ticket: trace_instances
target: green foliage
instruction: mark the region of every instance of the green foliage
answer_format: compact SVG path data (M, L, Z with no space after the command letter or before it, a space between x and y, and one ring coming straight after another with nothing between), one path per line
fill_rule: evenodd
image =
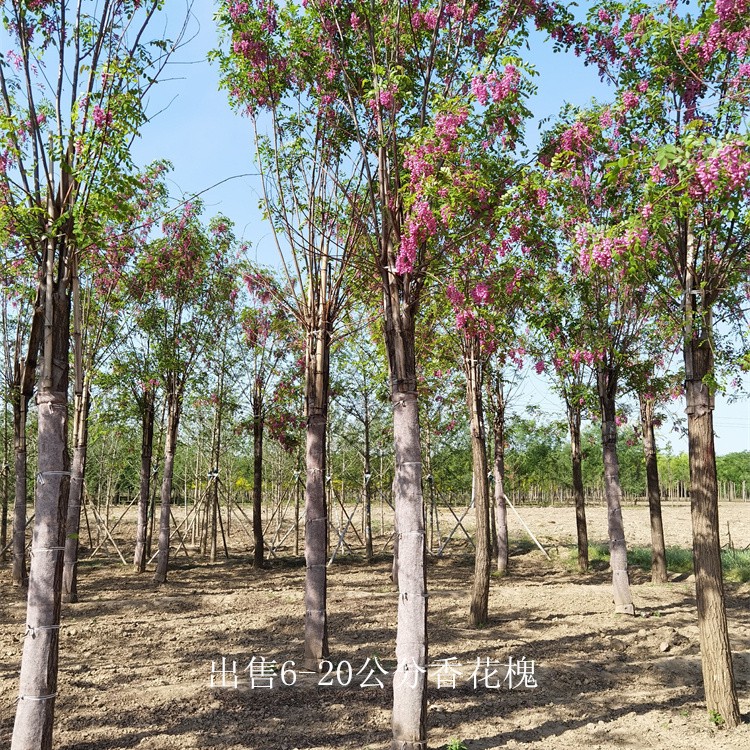
M721 714L716 710L713 709L709 711L709 719L716 727L721 728L725 723L725 721Z
M741 484L743 481L750 484L750 451L744 451L727 454L716 458L717 472L719 481L727 481Z
M750 580L750 550L723 549L721 553L722 568L725 580L738 583L744 583ZM666 548L666 560L667 568L670 572L681 574L693 572L693 557L691 549L682 547L672 546ZM652 549L647 546L635 546L628 549L628 564L647 571L651 569L652 559ZM608 545L603 543L589 544L589 561L609 564L609 552ZM577 550L571 549L569 560L570 565L577 564Z
M724 572L725 580L740 583L744 583L750 581L750 550L739 550L730 549L726 550L722 550L722 568Z
M445 746L445 750L468 750L467 745L462 741L457 738L451 738Z

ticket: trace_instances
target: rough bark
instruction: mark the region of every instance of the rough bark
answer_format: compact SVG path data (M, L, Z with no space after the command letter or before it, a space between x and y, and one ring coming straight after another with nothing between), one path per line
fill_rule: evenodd
M169 560L171 515L171 500L174 463L181 406L181 395L171 390L167 397L168 403L168 409L167 426L165 438L164 467L161 487L160 502L161 506L159 526L157 564L154 579L156 583L166 583L167 577Z
M73 431L74 449L71 471L69 500L67 513L65 550L63 576L63 602L74 603L78 601L77 586L77 577L81 505L83 496L88 438L88 419L90 407L90 385L87 379L81 394L76 395L74 402L74 424Z
M688 423L691 511L693 534L693 555L703 679L707 708L715 720L720 716L728 727L735 727L741 722L734 678L722 576L718 510L718 493L713 424L714 399L705 381L713 374L713 358L709 333L703 337L686 337L684 353L686 374L686 394Z
M7 403L3 403L3 419L4 423L3 438L3 464L2 473L3 477L2 508L2 517L0 523L0 546L4 550L0 556L0 562L4 563L7 558L7 552L5 549L7 545L8 529L9 487L9 476L10 472L9 461L9 446L8 423Z
M414 314L416 303L406 304L403 300L403 287L409 283L408 279L396 276L388 269L387 254L381 261L384 293L385 342L388 355L393 409L394 451L394 475L393 486L398 554L395 578L399 590L396 647L397 668L394 674L391 750L425 750L426 740L428 642L427 635L427 586L426 582L424 506L421 483L422 477L421 447L416 379Z
M20 403L18 399L13 403L14 415L14 447L15 491L13 517L12 544L12 577L13 585L26 589L28 582L28 578L26 566L25 543L26 512L27 498L27 462L26 439L26 420L25 401Z
M45 298L44 365L37 395L38 417L38 478L35 495L35 517L29 575L27 613L27 634L24 641L19 684L19 694L11 746L12 750L51 750L57 680L63 558L70 469L67 445L67 422L70 297L64 271L65 247L62 241L51 238L47 244L43 285ZM55 279L57 270L62 278ZM58 249L61 259L58 265Z
M622 493L619 476L619 463L617 453L617 436L615 398L617 385L617 372L612 366L602 365L597 369L597 381L601 412L601 427L605 490L608 512L608 530L615 613L635 615L635 611L631 595L627 567L627 552L621 506L622 502Z
M579 572L584 573L588 570L589 565L588 554L588 542L584 487L582 472L581 425L581 408L568 404L568 417L571 447L572 469L572 479L576 513L576 523Z
M327 514L324 482L325 470L326 418L322 415L313 415L308 418L306 434L306 466L305 507L306 511L305 542L306 575L305 586L305 664L307 668L317 670L321 660L328 657L327 620L326 532Z
M469 627L477 627L487 622L491 558L490 553L491 542L490 538L489 495L486 442L482 400L483 370L479 355L479 341L475 338L465 342L464 353L464 367L466 375L466 392L470 418L473 478L475 497L476 530L474 579L470 606Z
M643 444L646 472L650 519L652 550L652 563L651 574L653 583L667 583L666 553L662 517L657 456L654 428L654 399L643 394L639 394L640 417L643 436Z
M219 475L218 477L221 450L222 409L223 389L223 369L219 376L218 398L216 408L212 444L212 460L211 471L215 475L211 486L211 538L209 560L216 563L217 555L218 518L220 498L219 493Z
M146 567L147 555L147 543L148 521L151 487L152 459L155 413L155 391L149 387L144 391L142 405L142 437L139 494L137 517L136 542L134 556L134 568L137 573L143 573Z
M364 530L365 538L365 549L367 562L371 563L374 557L372 533L372 516L371 512L372 504L372 499L371 480L372 476L371 459L370 416L368 395L365 389L364 396L364 455L363 459L364 467L364 506L365 526Z
M496 558L497 571L501 574L507 573L509 552L507 522L507 508L505 500L504 484L505 468L504 462L505 432L505 403L502 385L502 381L498 378L494 378L491 384L491 397L493 405L493 435L494 449L493 472L495 508L495 521L497 544Z
M306 347L306 376L305 380L307 425L306 429L305 542L306 575L305 584L305 635L304 660L307 668L317 670L322 659L329 655L327 623L327 576L326 563L327 541L327 508L325 487L327 430L330 366L330 326L323 295L316 317L319 324L308 335Z
M263 443L264 426L262 386L256 382L253 399L253 489L252 493L253 505L253 521L254 549L253 564L255 568L262 568L264 564L264 546L262 508Z

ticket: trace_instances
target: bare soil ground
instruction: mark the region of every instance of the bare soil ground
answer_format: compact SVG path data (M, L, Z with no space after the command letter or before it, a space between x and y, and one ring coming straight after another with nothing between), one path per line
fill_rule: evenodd
M567 557L575 526L572 508L521 508L529 525L551 549L551 563L525 539L515 536L509 577L492 579L489 626L475 631L466 627L472 564L463 543L450 545L444 558L429 557L430 616L429 745L437 749L457 737L473 750L526 746L542 748L664 748L669 750L750 748L750 723L730 732L711 725L703 708L693 580L684 573L665 586L653 586L641 570L631 570L637 617L614 616L608 574L603 565L583 577L572 571ZM191 750L221 748L226 750L361 749L389 747L392 692L388 677L380 675L385 687L358 687L367 674L355 675L349 687L317 685L320 677L298 673L296 685L252 688L245 668L252 657L301 662L303 562L280 553L265 571L254 571L237 535L234 557L214 564L175 555L168 585L155 588L149 575L135 576L113 556L86 561L80 566L80 604L63 606L55 745L60 750ZM385 553L371 567L352 556L341 557L329 569L330 644L333 662L348 661L355 672L375 656L387 670L393 667L397 598L389 579L390 561ZM25 619L24 604L11 589L7 566L0 571L0 748L10 743ZM729 616L741 710L750 713L750 584L727 584ZM480 682L475 690L470 677L478 659L498 662L498 681L504 680L509 658L534 660L537 687L489 688ZM720 508L724 543L728 527L735 547L750 545L750 506L735 502ZM664 508L668 545L690 545L689 507L681 505ZM648 544L649 530L647 508L624 508L628 544ZM222 657L237 662L238 687L210 687L212 660L219 667ZM590 541L606 541L606 509L589 509ZM458 660L461 674L452 688L441 658ZM121 526L125 551L130 551L128 526ZM345 682L348 668L342 663L340 672ZM521 531L512 517L511 533Z

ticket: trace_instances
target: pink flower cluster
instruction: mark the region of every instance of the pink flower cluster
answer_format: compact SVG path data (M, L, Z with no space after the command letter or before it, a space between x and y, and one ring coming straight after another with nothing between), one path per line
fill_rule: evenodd
M726 188L730 192L741 190L747 194L750 175L750 159L748 155L746 145L741 141L734 141L724 145L715 153L701 160L696 166L697 194L707 196L722 188Z
M244 2L235 2L230 5L229 10L229 14L231 18L234 22L238 21L248 13L249 8L248 3Z
M636 92L630 91L626 91L622 97L623 104L626 111L630 111L636 108L640 102L640 98Z
M717 15L722 23L730 23L747 12L749 3L748 0L716 0L715 8Z
M488 285L483 282L479 282L470 293L473 300L477 305L482 305L487 303L490 298L490 291Z
M587 125L583 122L577 121L569 128L564 131L560 137L560 146L563 151L572 151L578 153L582 152L588 145L591 140L591 133Z
M520 73L514 65L506 65L502 77L493 71L486 76L477 76L472 79L471 88L473 94L481 106L486 106L491 98L494 103L501 102L517 92L520 82Z
M113 114L111 111L102 109L99 105L95 105L92 112L92 118L96 128L104 128L112 124L113 118Z
M457 139L459 128L467 122L468 114L467 110L462 110L457 113L447 113L439 114L435 120L435 135L443 141L443 146L448 146Z
M418 246L437 232L437 220L428 202L423 199L418 199L413 205L411 214L406 226L406 231L401 239L400 249L396 261L396 274L410 273L414 268L416 262Z

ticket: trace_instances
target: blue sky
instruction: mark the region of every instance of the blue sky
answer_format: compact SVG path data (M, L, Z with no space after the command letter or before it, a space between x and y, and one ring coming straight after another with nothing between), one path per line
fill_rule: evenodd
M237 236L251 243L253 256L262 263L275 264L276 252L270 231L259 210L259 183L255 173L249 121L231 111L225 92L218 90L219 71L206 60L207 52L218 44L212 18L215 7L213 0L194 0L188 37L193 37L182 49L166 73L165 80L153 90L151 111L164 110L142 129L142 137L135 145L135 159L138 164L165 158L173 162L172 189L175 197L202 193L207 215L223 213L235 223ZM529 54L540 74L535 80L539 90L530 105L538 121L557 113L564 101L585 105L593 96L606 97L606 87L600 83L596 72L571 55L556 55L536 36L531 39ZM746 400L731 404L719 395L715 417L718 454L750 449L750 401ZM530 374L520 391L516 405L518 411L534 403L553 416L562 416L562 406L541 377ZM670 431L669 425L657 436L661 447L671 446L673 453L687 450L686 440L678 433ZM167 0L168 28L180 23L185 11L185 0ZM536 143L537 125L530 125L528 134L530 143ZM674 412L682 415L683 402L676 402Z

